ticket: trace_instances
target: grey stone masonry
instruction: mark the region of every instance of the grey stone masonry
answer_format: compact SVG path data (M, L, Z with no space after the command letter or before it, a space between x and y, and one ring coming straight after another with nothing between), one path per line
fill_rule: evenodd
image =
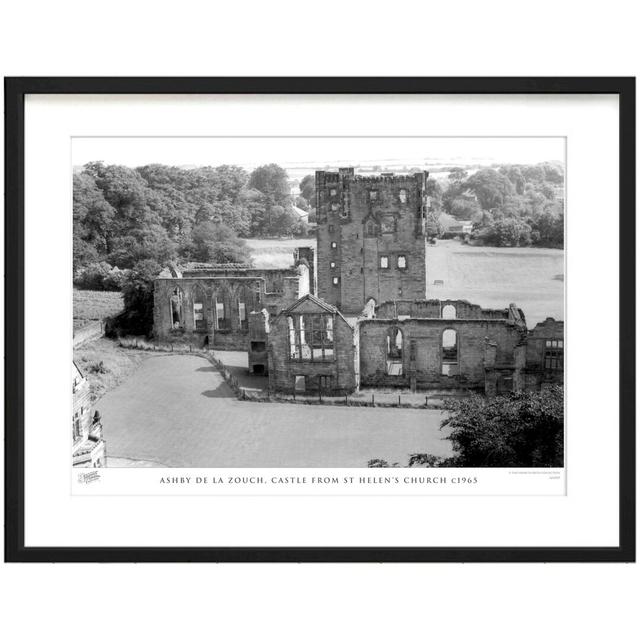
M359 313L369 299L373 299L376 304L389 300L407 300L424 299L426 290L426 198L425 193L427 172L410 175L393 175L367 176L355 175L352 167L333 172L316 171L317 251L317 272L318 296L347 314Z

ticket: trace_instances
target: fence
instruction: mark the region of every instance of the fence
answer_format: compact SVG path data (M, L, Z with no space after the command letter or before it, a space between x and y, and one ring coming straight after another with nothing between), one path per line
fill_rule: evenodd
M222 361L217 358L210 352L206 352L205 357L218 369L222 376L234 393L238 399L245 399L244 394L245 390L241 388L238 380L227 368Z
M442 402L425 396L412 402L400 395L391 397L386 394L382 396L372 393L370 397L356 397L352 395L334 396L289 394L270 391L251 390L240 388L236 394L238 398L245 401L290 403L312 405L344 406L355 407L371 407L425 409L438 409L442 408Z

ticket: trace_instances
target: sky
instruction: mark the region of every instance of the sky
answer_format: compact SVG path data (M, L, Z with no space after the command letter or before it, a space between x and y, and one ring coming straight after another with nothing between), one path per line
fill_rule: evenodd
M504 137L498 138L478 137L257 137L77 137L72 140L72 163L76 167L95 160L134 167L155 163L185 167L230 164L240 165L250 170L262 164L275 163L286 168L291 176L302 176L317 169L356 165L369 166L379 165L387 169L400 169L404 166L424 168L446 165L532 164L547 161L565 163L565 139L561 137Z

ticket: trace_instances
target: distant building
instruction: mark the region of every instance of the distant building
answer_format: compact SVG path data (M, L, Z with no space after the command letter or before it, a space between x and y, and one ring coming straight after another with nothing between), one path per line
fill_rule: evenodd
M294 203L297 197L301 195L300 185L300 181L297 179L289 179L288 183L290 190L290 194Z
M72 463L74 467L106 467L106 446L102 434L102 425L99 413L91 411L90 394L90 385L74 361L72 367L73 403L72 434Z
M463 236L470 235L473 230L473 221L460 221L455 219L453 220L448 220L443 224L442 233L443 236Z
M292 208L294 212L299 218L301 220L305 222L308 222L309 212L302 209L294 205Z

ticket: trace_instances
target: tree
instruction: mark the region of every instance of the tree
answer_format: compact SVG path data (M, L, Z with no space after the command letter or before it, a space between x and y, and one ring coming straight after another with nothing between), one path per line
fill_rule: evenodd
M482 228L478 233L474 232L474 237L491 246L504 247L508 247L527 246L531 244L531 227L526 223L518 218L503 218L496 219L487 227Z
M305 200L315 206L315 174L309 174L302 179L300 183L300 188L301 196L305 198Z
M123 283L117 276L113 277L113 267L109 264L105 262L92 263L82 268L74 278L74 284L77 288L98 291L104 290L115 291L120 290ZM117 270L117 274L123 274L124 272Z
M564 170L562 166L557 164L547 163L542 163L542 167L545 175L545 180L549 182L553 183L557 185L562 185L564 182Z
M305 211L309 211L309 204L307 200L303 197L301 196L296 197L295 206Z
M502 205L506 197L515 193L515 189L507 176L492 169L483 169L472 175L465 183L466 188L472 190L477 197L479 203L482 208L488 210Z
M530 165L522 168L522 174L528 182L539 183L545 181L545 172L543 166L539 165Z
M98 252L92 244L82 239L74 226L73 241L73 270L74 276L85 266L91 263L98 261L99 257Z
M255 189L259 191L266 197L269 204L281 206L285 207L291 204L290 188L288 181L288 176L285 170L276 164L271 164L258 167L250 175L248 184L249 188Z
M247 189L243 192L242 199L243 206L250 220L249 234L258 236L262 234L267 222L269 207L266 196L256 189Z
M481 208L477 201L472 199L462 198L459 197L454 199L449 206L449 211L451 215L460 220L469 220L481 211Z
M113 240L113 249L109 256L109 262L120 268L131 268L136 263L143 260L152 260L159 263L165 263L177 257L177 244L170 239L165 229L160 224L150 224L139 228L132 229L126 235L122 235Z
M535 233L535 244L547 247L555 247L562 248L564 243L564 217L562 213L555 215L550 212L545 212L535 218L528 220L532 230L532 237Z
M193 257L197 260L202 262L225 263L243 263L251 261L251 255L245 241L238 237L231 227L223 223L203 222L196 226L193 231Z
M113 207L109 204L91 176L87 174L82 173L73 176L73 223L74 245L74 269L87 263L86 260L102 255L106 255L110 250L110 241L112 234L112 229L116 212Z
M451 170L448 176L449 182L454 184L458 183L462 183L468 176L468 172L462 168L456 167Z
M520 166L507 165L500 167L499 171L507 176L510 181L513 185L517 194L522 195L526 184L526 180L522 174Z
M479 395L449 403L446 408L452 413L442 423L442 427L447 427L452 431L446 438L452 442L454 451L458 454L456 465L466 467L563 467L564 414L563 386L553 386L540 392L519 392L488 399Z
M124 305L124 311L113 319L109 328L109 334L130 335L151 335L153 324L154 292L154 280L161 271L161 265L152 260L143 260L135 265L125 276L122 288Z

